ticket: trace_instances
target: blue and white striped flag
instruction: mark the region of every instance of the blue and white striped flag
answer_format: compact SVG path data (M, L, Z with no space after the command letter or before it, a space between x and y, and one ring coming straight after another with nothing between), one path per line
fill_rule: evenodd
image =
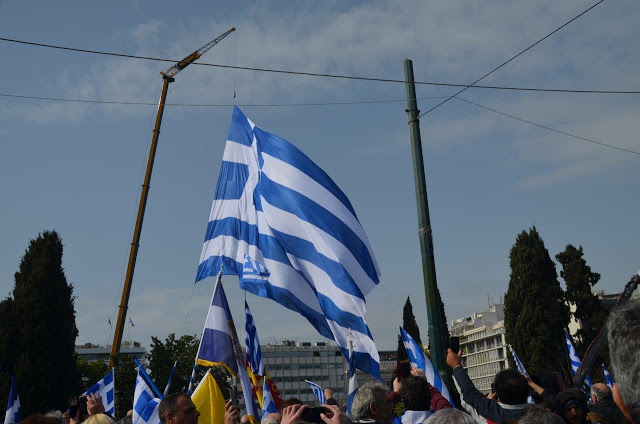
M22 420L22 412L15 379L13 376L11 379L11 386L8 401L4 424L19 424Z
M160 421L158 413L158 406L160 402L160 399L156 397L147 384L141 372L142 367L139 365L134 394L132 424L160 424Z
M305 380L308 384L316 397L321 404L326 404L326 399L324 395L324 390L322 387L315 383L308 380Z
M401 335L411 366L415 368L420 369L424 372L428 382L433 386L440 391L444 398L448 400L453 408L454 404L448 389L435 369L430 361L426 356L420 345L401 327L399 327Z
M573 375L576 375L581 366L581 361L578 356L576 351L571 341L569 334L565 331L564 333L569 354L569 358ZM593 384L588 374L585 378L584 382L588 387L592 387Z
M522 374L526 376L530 376L529 375L519 358L515 351L513 349L511 345L508 345L509 349L516 364L518 371Z
M602 363L603 373L604 371L605 382L610 389L613 389L613 386L615 383L614 379L608 371L604 364L605 363Z
M262 360L260 344L257 332L253 318L247 302L245 300L245 335L246 353L247 361L249 364L253 373L264 378L265 372L265 368Z
M112 416L115 416L115 400L114 377L114 371L113 369L95 384L86 391L82 396L96 393L100 395L106 412Z
M197 364L208 366L220 365L226 367L233 375L239 378L242 388L247 414L257 420L257 408L254 402L252 386L247 371L246 365L238 339L235 326L221 280L220 275L215 285L213 298L207 317L197 357Z
M177 365L177 361L176 359L173 366L169 377L163 393L163 396L167 396L169 393L169 392L174 374L176 370Z
M292 144L256 126L235 106L199 265L196 281L215 274L223 262L225 274L239 275L241 288L263 297L269 298L304 316L320 334L335 341L347 358L349 327L353 330L355 366L379 379L379 356L365 319L365 296L378 284L380 273L367 237L348 199L328 175Z
M275 404L273 397L269 388L269 385L265 378L263 389L263 407L261 417L261 421L265 419L269 413L278 413L278 410Z
M347 406L346 410L349 415L351 414L351 410L352 404L359 387L357 380L355 364L354 363L354 358L352 354L352 350L350 348L349 355L349 380L348 385Z

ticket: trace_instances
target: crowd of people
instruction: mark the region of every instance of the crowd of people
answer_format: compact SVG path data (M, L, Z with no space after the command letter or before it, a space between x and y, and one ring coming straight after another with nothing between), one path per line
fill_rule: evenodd
M286 399L280 411L263 417L261 424L472 424L480 423L564 424L612 424L625 423L640 424L640 301L631 301L611 314L607 323L610 360L616 382L611 390L606 384L598 383L591 386L589 403L586 393L577 388L555 391L512 369L501 370L495 377L491 392L486 396L476 388L461 364L462 353L448 350L446 360L453 373L454 382L461 396L461 408L456 409L430 384L421 370L412 368L410 377L394 380L391 392L381 383L369 383L359 387L348 415L333 398L331 390L325 390L326 403L319 407L312 407L295 398ZM198 424L199 413L187 394L175 394L164 397L157 410L162 424ZM94 397L86 404L91 416L82 424L117 424L101 407L103 403ZM251 420L250 416L243 416L230 400L225 407L225 424L248 424ZM63 418L58 416L32 415L24 420L23 424L63 424ZM70 417L69 424L80 424L80 416ZM119 424L132 424L130 420ZM533 393L535 401L530 402Z

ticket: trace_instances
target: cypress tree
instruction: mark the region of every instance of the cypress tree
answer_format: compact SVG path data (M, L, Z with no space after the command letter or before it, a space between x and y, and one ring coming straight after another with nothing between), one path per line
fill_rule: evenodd
M68 398L75 390L75 340L78 333L75 322L73 288L67 281L62 265L63 246L59 235L54 231L46 231L30 242L19 266L19 271L15 273L15 286L13 292L13 316L15 329L13 371L16 378L22 407L24 415L55 409L63 409L68 403Z
M596 296L591 291L592 287L596 285L600 279L600 274L591 271L584 258L582 245L577 248L569 243L563 252L557 254L556 258L562 267L560 275L564 280L566 285L565 298L568 303L575 306L575 310L572 314L579 323L581 327L573 337L575 342L575 347L580 358L585 354L587 348L605 323L608 313L605 309L601 308L600 304ZM599 363L606 362L608 349L604 348L601 352L599 361L594 364L592 376L603 374Z
M518 236L510 252L510 264L511 272L508 290L505 296L504 307L506 337L507 343L511 344L530 373L545 371L555 371L566 370L565 364L567 356L563 332L569 321L569 310L564 301L564 294L558 281L555 266L535 226L526 231L522 231Z
M407 333L417 342L422 346L419 328L414 315L411 302L408 296L403 309L403 324L402 326ZM407 355L406 350L402 341L402 338L399 334L398 339L398 347L397 352L399 361L408 359Z

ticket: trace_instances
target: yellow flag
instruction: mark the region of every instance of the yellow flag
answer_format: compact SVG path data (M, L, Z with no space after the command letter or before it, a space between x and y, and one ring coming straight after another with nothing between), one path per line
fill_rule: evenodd
M225 399L218 385L209 370L205 375L196 389L191 398L197 409L200 414L198 420L198 424L217 424L224 423L225 405Z

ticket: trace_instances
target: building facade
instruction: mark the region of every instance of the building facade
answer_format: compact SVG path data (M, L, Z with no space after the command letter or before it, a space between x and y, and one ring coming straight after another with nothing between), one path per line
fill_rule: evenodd
M112 348L110 345L104 346L97 346L87 343L87 344L75 347L75 351L78 357L90 362L97 361L108 363L109 361ZM135 342L130 346L121 346L120 350L120 354L130 356L132 356L137 359L142 363L145 363L146 359L146 349L137 342Z
M485 394L490 392L492 383L496 374L503 369L509 368L508 361L507 344L505 339L504 316L504 307L501 303L490 306L489 311L476 313L468 317L457 319L452 322L451 335L460 337L460 345L462 352L462 365L477 388Z

